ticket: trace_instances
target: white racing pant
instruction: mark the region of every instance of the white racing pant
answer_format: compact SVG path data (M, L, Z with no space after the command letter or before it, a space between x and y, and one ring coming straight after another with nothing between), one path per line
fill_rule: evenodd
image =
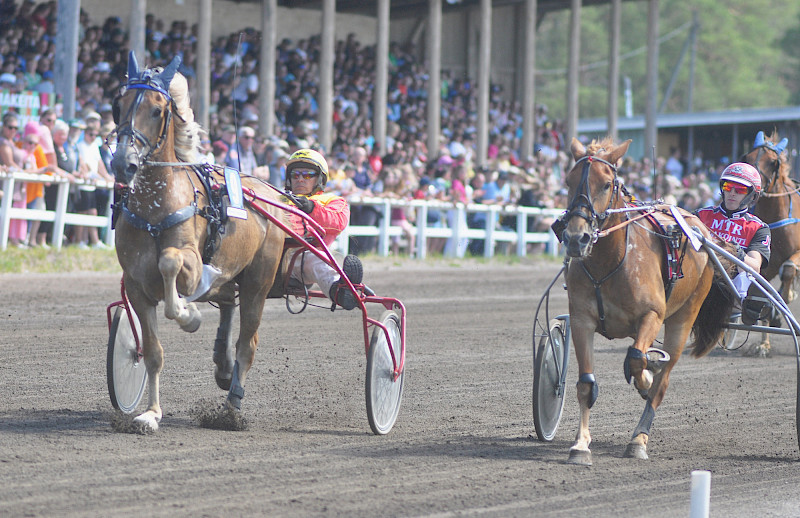
M291 274L291 277L305 284L310 284L315 283L319 285L321 291L327 296L329 296L331 286L339 279L338 273L325 261L319 258L313 253L309 251L304 251L295 261Z

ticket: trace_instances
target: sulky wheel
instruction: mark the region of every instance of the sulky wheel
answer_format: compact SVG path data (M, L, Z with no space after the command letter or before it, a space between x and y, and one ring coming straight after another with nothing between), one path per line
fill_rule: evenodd
M565 394L565 385L562 381L562 373L566 366L565 322L554 318L549 325L549 335L540 336L534 367L533 400L533 414L536 433L539 440L549 442L553 440L558 427L564 404Z
M400 407L402 398L405 369L400 373L397 379L393 380L394 365L384 330L377 326L373 327L367 361L365 387L367 413L370 426L373 432L378 435L385 435L391 430L396 420ZM396 361L400 361L403 347L400 329L400 319L394 311L385 311L379 320L387 328Z
M727 328L722 336L720 344L723 349L730 350L734 350L744 344L736 345L737 341L738 330L736 329ZM737 313L737 314L732 315L729 322L733 324L742 324L741 315Z
M127 312L123 306L117 306L110 329L107 353L107 380L109 394L113 407L127 413L132 413L142 398L147 380L147 374L144 363L137 353L137 345L131 327ZM141 338L141 327L135 313L131 308L130 313L134 319L137 335Z

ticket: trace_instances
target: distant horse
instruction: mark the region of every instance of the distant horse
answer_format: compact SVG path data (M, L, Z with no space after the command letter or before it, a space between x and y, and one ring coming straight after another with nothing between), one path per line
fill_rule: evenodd
M157 304L163 300L165 317L176 321L184 331L195 332L201 324L201 314L192 300L216 302L220 308L220 321L214 353L216 383L227 392L226 408L239 416L246 377L254 359L263 307L279 266L286 233L248 207L246 220L227 216L220 209L220 197L226 202L224 178L219 170L201 162L198 150L202 131L190 108L186 78L176 72L181 60L176 57L166 68L140 70L132 51L129 58L127 83L113 105L118 144L111 163L117 180L125 186L118 191L115 205L116 225L115 243L127 296L141 323L143 356L148 376L148 407L134 421L146 431L156 431L162 415L159 397L159 375L163 366L163 350L157 334ZM275 191L252 177L242 177L241 183L266 199L277 199ZM238 291L240 329L234 356L230 341L231 326ZM270 206L266 209L282 222L281 209Z
M562 237L566 252L570 259L566 276L571 331L579 370L577 396L580 406L580 423L575 442L570 450L569 463L591 465L589 413L598 395L598 385L593 372L593 338L597 331L607 338L634 338L623 364L626 381L633 381L638 392L646 401L643 413L624 455L647 460L647 444L653 419L668 387L670 372L680 357L691 331L695 337L693 356L701 357L711 350L724 330L733 300L716 285L714 266L705 250L695 251L675 225L675 220L666 206L633 212L613 211L635 205L618 178L616 164L626 152L631 140L615 145L611 138L599 142L593 141L587 148L573 138L571 151L576 163L566 176L569 204L561 223L564 227ZM681 212L689 225L698 227L708 239L712 239L709 230L692 214ZM662 352L651 348L663 323L665 328Z
M770 280L778 274L781 281L780 294L788 304L797 296L793 286L800 263L800 197L798 184L789 177L790 167L786 150L788 139L780 140L776 132L766 139L763 131L759 131L756 136L752 150L742 156L741 160L756 167L761 175L763 191L752 212L770 226L771 232L771 256L769 264L761 272L764 278ZM762 333L762 342L751 349L748 353L757 356L767 356L770 352L769 333ZM769 323L776 327L780 325L780 320L778 316Z

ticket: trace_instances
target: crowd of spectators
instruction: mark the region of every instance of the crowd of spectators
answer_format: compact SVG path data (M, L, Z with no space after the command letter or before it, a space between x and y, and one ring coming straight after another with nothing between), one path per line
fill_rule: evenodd
M372 130L373 86L375 82L375 46L363 46L352 33L335 44L333 134L330 149L321 149L330 162L331 176L328 189L348 197L381 196L410 199L433 199L459 203L510 204L556 208L565 206L561 173L571 162L564 148L562 123L549 117L545 105L536 108L537 135L534 154L521 156L522 121L520 104L506 99L501 87L491 87L489 115L490 141L487 166L478 168L475 159L477 95L473 81L451 76L449 71L442 72L442 129L438 149L427 149L426 119L427 73L413 44L390 43L387 141L383 144L375 142ZM219 37L212 41L210 119L203 145L209 161L225 164L283 187L283 164L293 150L306 147L319 148L317 133L320 36L293 40L285 38L276 47L276 126L271 132L259 127L258 109L260 32L248 27L241 32ZM113 128L110 105L125 75L129 39L119 17L109 17L99 26L81 9L77 74L76 121L56 121L75 144L89 140L89 157L72 161L92 169L81 173L87 178L109 179L104 163L111 151L101 141ZM0 0L0 90L31 91L53 94L53 61L55 53L56 2ZM196 82L197 26L174 20L168 28L163 20L149 13L146 18L146 67L165 65L178 53L183 57L179 71L188 78L190 93ZM654 192L690 209L711 201L714 191L707 182L713 181L714 165L683 163L686 173L671 174L672 157L655 165L663 181ZM620 173L629 189L645 200L652 195L652 166L647 159L637 163L627 158ZM474 214L465 221L457 221L457 211L429 210L429 226L485 225L485 214ZM77 188L73 202L80 211L101 211L108 202L107 192L89 196ZM460 255L480 252L480 243L431 241L431 249ZM404 229L409 252L414 251L413 213L396 208L390 218ZM355 206L351 216L354 224L376 225L381 215L370 207ZM100 242L94 231L76 230L72 240L83 247ZM46 161L45 166L74 178L75 163ZM56 133L52 128L41 137L44 150L53 150ZM353 243L359 253L374 249L374 238ZM18 243L23 247L43 242L29 235ZM529 223L545 231L550 221L539 218ZM516 223L500 219L494 223L502 228ZM8 139L20 145L25 132ZM47 118L63 112L57 103Z

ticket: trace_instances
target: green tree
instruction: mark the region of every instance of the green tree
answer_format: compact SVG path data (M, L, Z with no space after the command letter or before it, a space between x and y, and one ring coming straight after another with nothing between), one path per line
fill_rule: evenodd
M781 106L800 102L800 28L800 3L795 0L691 0L662 0L659 5L659 99L659 104L679 59L689 33L693 12L697 10L700 26L697 37L693 100L693 111L702 111ZM606 115L610 9L607 5L583 7L581 23L580 117L602 117ZM548 105L554 118L566 115L566 67L569 44L569 10L549 14L543 21L537 34L537 100ZM622 2L622 22L620 76L631 78L635 113L644 113L646 105L646 55L648 2ZM690 60L687 54L678 70L672 93L666 104L666 112L685 112L688 106ZM625 104L620 98L619 104L621 111Z

